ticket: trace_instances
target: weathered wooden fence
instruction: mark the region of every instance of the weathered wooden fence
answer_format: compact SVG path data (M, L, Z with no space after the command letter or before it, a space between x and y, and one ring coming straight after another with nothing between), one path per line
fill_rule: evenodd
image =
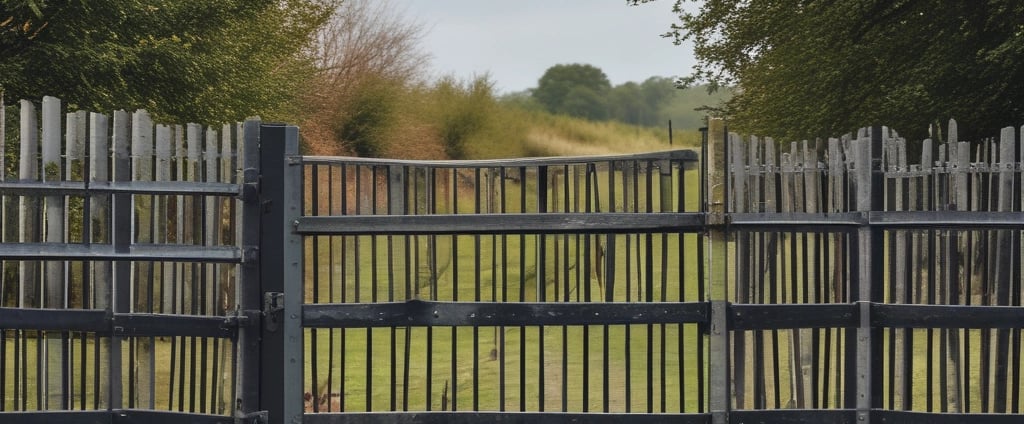
M1021 229L1024 225L1021 178L1022 146L1014 128L1005 128L997 139L969 143L958 140L956 123L951 121L943 140L924 140L917 148L920 160L908 160L908 143L891 130L878 128L837 139L780 145L769 139L728 137L728 205L733 222L733 282L728 298L735 306L781 304L845 305L830 309L808 309L811 314L829 314L826 318L811 316L786 323L782 330L774 323L735 311L734 324L752 327L733 334L731 380L735 408L856 408L860 416L871 410L918 411L960 413L1021 413L1022 325Z
M240 159L244 147L242 126L155 125L145 111L112 113L63 112L59 98L46 97L39 105L26 101L0 112L3 123L19 122L18 131L0 131L6 150L0 157L18 161L0 166L3 220L0 256L4 263L0 305L0 411L105 411L130 409L201 413L211 422L224 421L236 411L237 375L237 290L242 260ZM20 419L94 420L111 415L21 414ZM143 420L154 418L137 411L126 414ZM183 415L165 414L161 419L193 419ZM5 116L13 108L19 116Z

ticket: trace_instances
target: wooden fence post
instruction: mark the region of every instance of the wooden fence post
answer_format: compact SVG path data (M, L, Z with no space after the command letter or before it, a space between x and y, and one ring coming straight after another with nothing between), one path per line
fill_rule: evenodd
M726 138L724 122L719 119L710 119L709 124L706 156L707 178L707 209L709 223L708 244L708 253L704 266L708 282L711 311L709 331L709 407L713 424L724 424L729 422L729 412L731 407L730 376L730 334L727 317L728 310L727 289L728 278L727 247L727 236L724 225L724 218L726 210L727 177Z
M131 143L132 181L153 181L153 123L146 110L138 110L132 114ZM137 350L134 363L135 390L133 404L137 407L154 409L155 377L154 337L138 337L133 340ZM152 262L133 262L132 297L134 301L133 312L154 312L153 290L155 286L154 266ZM155 216L154 201L155 195L138 195L133 198L134 227L132 243L153 243L157 241L154 237Z
M20 103L20 135L19 180L38 181L38 137L37 116L35 106L29 101L23 99ZM39 242L39 220L37 215L39 200L32 196L20 196L19 211L19 243ZM20 261L19 266L20 289L19 296L19 307L38 307L38 263L31 261Z
M108 161L109 157L108 116L96 113L90 113L89 138L89 173L87 177L90 183L106 183L110 181ZM111 226L110 215L110 196L106 194L95 194L89 200L89 219L86 223L87 243L110 243ZM96 261L91 263L90 281L93 286L92 309L112 311L112 302L111 291L112 263L108 261ZM99 387L96 387L96 406L106 409L109 405L109 362L101 361L99 367ZM99 356L110 358L111 337L104 337L99 340Z
M49 182L57 182L62 180L61 163L61 103L59 99L47 96L42 99L42 152L43 180ZM63 401L66 400L63 381L63 372L62 338L59 332L47 332L45 338L45 354L46 362L42 369L45 375L39 379L45 395L40 409L64 409ZM64 263L59 261L46 261L44 270L45 286L42 306L46 308L61 309L65 308L65 282ZM49 195L44 198L45 210L45 241L52 243L64 243L64 198L60 195Z
M1013 193L1014 163L1016 137L1014 127L1002 128L999 144L999 155L996 169L998 173L997 204L997 211L1002 212L1013 211ZM995 280L994 284L995 306L1009 306L1011 301L1011 291L1013 260L1013 234L1007 230L998 230L996 237L996 253ZM1007 389L1011 380L1008 367L1010 362L1010 331L998 328L995 332L995 343L993 403L992 413L1007 413Z

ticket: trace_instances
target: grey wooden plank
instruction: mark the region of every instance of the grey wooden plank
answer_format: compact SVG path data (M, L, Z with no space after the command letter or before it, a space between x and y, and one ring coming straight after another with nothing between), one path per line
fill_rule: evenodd
M40 138L42 166L42 180L47 181L62 181L64 171L61 160L62 140L61 121L62 123L61 101L54 97L43 97L41 115L42 121ZM62 383L65 379L63 363L64 355L60 333L47 333L42 347L44 362L40 368L39 384L44 395L41 399L40 409L59 409L66 395L65 387ZM60 309L66 308L66 298L65 263L61 261L50 261L43 264L43 294L41 307ZM51 243L65 243L65 198L51 195L43 197L44 229L43 241Z
M23 99L20 104L20 126L19 179L25 181L39 181L38 158L39 160L38 121L35 105ZM34 196L22 196L19 200L19 242L40 242L39 198ZM32 262L19 262L19 307L39 307L39 264Z

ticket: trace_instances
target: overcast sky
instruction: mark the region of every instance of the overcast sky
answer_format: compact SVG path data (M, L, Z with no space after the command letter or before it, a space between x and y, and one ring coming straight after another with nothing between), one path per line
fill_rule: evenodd
M678 17L671 12L675 0L661 0L635 7L627 6L625 0L391 0L392 4L407 18L422 23L428 31L422 43L424 50L431 55L432 76L451 74L463 79L489 72L499 92L508 93L534 87L546 69L556 64L579 63L591 64L603 70L614 85L629 81L640 82L651 76L673 77L688 74L693 62L691 49L687 46L675 46L670 39L660 37Z

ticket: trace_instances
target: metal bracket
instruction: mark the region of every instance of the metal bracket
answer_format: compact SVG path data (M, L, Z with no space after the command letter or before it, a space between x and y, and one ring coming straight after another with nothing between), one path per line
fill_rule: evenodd
M706 221L706 225L710 227L723 227L728 225L730 221L729 216L722 212L708 212L705 216Z
M258 262L259 258L259 248L255 246L244 246L241 250L241 254L242 264L254 264Z
M240 197L243 202L248 203L257 201L259 197L259 170L254 168L247 168L243 170L243 182L241 185Z
M265 320L266 330L272 332L277 330L281 313L284 309L284 294L280 292L265 292L262 314L266 319Z
M236 310L234 314L225 316L221 328L231 329L250 326L257 322L257 317L262 314L262 311L248 310Z
M247 413L235 418L235 424L267 424L269 420L269 416L268 411L257 411L255 412Z

